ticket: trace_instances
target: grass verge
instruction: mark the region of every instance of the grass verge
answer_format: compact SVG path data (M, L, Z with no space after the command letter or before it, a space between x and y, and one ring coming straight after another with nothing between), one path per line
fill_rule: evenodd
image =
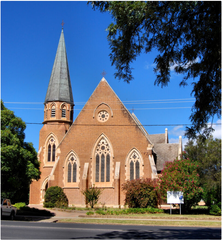
M100 219L62 219L57 222L76 223L83 223L100 224L104 224L133 225L145 225L156 226L154 225L161 226L174 226L193 227L221 227L221 222L205 221L179 221L170 221L162 220L164 221L158 220L160 221L154 220L151 221L147 220L128 220Z

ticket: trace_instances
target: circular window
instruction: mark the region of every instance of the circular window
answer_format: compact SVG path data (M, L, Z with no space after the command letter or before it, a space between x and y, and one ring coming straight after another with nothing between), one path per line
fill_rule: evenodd
M109 117L109 113L107 111L103 110L99 112L97 118L100 122L106 122L107 121Z

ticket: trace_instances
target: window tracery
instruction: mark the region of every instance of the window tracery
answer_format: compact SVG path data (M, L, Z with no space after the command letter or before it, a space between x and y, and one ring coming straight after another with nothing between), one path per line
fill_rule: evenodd
M137 151L135 149L129 156L127 160L126 171L126 175L127 179L131 180L140 178L142 174L142 161L141 157Z
M107 141L103 138L102 138L97 145L95 153L96 162L95 171L95 182L110 182L110 156L111 154L110 147Z
M74 155L73 153L69 158L67 162L67 183L76 183L77 181L77 159Z
M50 138L49 142L48 143L48 148L47 146L48 152L47 150L48 154L47 161L50 162L55 162L56 148L56 143L54 138Z

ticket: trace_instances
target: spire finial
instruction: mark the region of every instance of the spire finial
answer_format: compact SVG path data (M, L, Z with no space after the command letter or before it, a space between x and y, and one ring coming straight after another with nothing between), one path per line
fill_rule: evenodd
M62 21L61 26L62 24L62 30L64 25L65 24L63 20Z
M101 74L104 78L106 74L107 74L103 69L103 72Z

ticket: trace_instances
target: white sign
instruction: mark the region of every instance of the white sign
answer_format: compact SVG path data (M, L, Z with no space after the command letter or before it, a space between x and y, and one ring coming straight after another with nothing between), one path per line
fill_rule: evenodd
M167 203L170 204L184 204L183 192L179 191L167 191Z

